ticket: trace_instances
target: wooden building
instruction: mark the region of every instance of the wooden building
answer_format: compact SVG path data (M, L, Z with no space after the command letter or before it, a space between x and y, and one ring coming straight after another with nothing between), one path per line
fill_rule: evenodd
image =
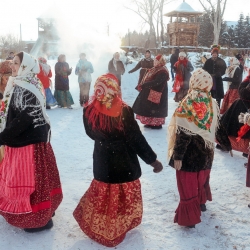
M197 11L196 11L188 4L183 0L183 1L179 7L178 7L174 10L170 12L165 14L165 16L170 17L170 21L167 26L167 33L169 37L169 45L172 46L197 46L198 44L197 39L199 31L200 26L199 21L199 16L203 14L203 12Z

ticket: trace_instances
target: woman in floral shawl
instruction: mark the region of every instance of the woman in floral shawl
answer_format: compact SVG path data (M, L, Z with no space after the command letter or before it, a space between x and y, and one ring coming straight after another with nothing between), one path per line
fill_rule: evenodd
M36 76L39 71L39 65L36 59L24 52L20 52L15 56L11 65L12 73L12 77L10 77L5 90L2 105L0 111L0 145L5 145L5 150L4 157L0 166L0 214L12 225L23 229L27 232L35 232L53 228L52 216L62 200L62 193L59 175L55 158L50 142L50 123L49 118L46 113L46 106L44 90L40 81Z
M205 204L207 200L211 201L212 197L209 184L210 173L214 155L214 146L215 138L220 142L221 146L227 150L231 150L231 144L221 125L218 129L218 123L219 109L217 103L212 99L210 91L213 85L212 77L205 71L201 69L197 69L193 74L190 80L189 92L185 98L181 101L174 113L168 128L168 156L170 160L169 165L176 169L176 176L178 189L180 197L180 202L175 215L174 222L182 226L193 227L200 222L201 211L206 211L206 206Z
M134 116L132 109L123 102L121 98L121 92L118 79L112 74L106 74L99 77L96 82L94 88L94 95L85 108L83 118L85 129L87 134L95 143L93 157L93 168L94 178L89 188L81 199L74 212L74 217L85 234L99 243L112 248L122 242L125 237L127 232L140 224L142 217L142 202L140 178L141 174L141 170L137 155L144 161L152 166L155 173L162 171L162 164L156 160L157 156L151 148L142 134Z
M54 96L58 103L59 107L72 109L71 105L74 104L73 99L69 90L69 80L68 76L72 73L72 68L69 68L69 64L66 62L66 58L64 54L60 55L59 54L58 61L55 66L55 89Z
M140 120L142 124L145 124L144 127L154 129L161 129L163 124L165 124L165 118L168 114L168 87L167 82L169 79L169 73L166 67L165 68L166 61L162 55L157 55L154 60L154 67L149 70L145 76L142 81L136 88L140 92L133 105L133 111L137 114L136 119Z
M242 80L243 71L240 67L240 63L238 59L235 57L231 57L229 63L230 61L230 65L227 69L225 75L227 76L222 79L224 81L228 81L229 87L229 88L225 95L223 99L222 107L221 108L220 113L223 114L228 110L234 101L240 98L240 96L238 90L240 84Z

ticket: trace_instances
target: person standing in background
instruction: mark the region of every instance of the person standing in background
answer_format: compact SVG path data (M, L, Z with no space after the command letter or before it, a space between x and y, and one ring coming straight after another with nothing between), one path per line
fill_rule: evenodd
M14 53L15 52L10 52L7 58L5 59L8 60L13 60L14 56L15 56Z
M154 129L162 129L162 125L165 124L165 118L168 114L168 86L167 82L169 79L169 73L166 67L166 59L160 54L155 57L154 62L154 67L149 70L137 88L140 92L135 101L132 108L135 114L136 112L136 119L139 119L144 126L144 127Z
M173 53L170 58L171 70L171 74L172 80L173 82L175 77L174 74L174 66L177 61L178 61L179 55L179 50L177 47L174 51L173 49Z
M40 71L37 75L38 79L39 78L43 85L45 91L46 101L46 109L52 109L57 107L57 102L51 92L50 86L52 74L51 67L47 64L47 60L45 58L41 57L38 58L38 59L40 70Z
M69 91L69 80L68 76L72 73L72 68L69 68L69 64L66 61L66 56L62 54L58 56L58 61L55 66L55 89L54 96L58 103L59 107L72 109L71 105L74 104L73 99L70 92Z
M150 50L146 50L145 54L145 58L144 58L138 62L138 64L132 69L128 72L129 74L134 72L138 70L139 69L140 69L140 73L138 82L138 86L140 84L148 69L151 69L154 65L154 61L151 57L151 53Z
M211 90L212 97L216 100L220 108L221 101L224 97L224 89L223 84L222 77L225 73L227 67L225 61L222 59L218 57L220 46L218 45L214 45L213 44L211 53L212 57L206 61L203 67L204 71L205 70L212 76L213 80L213 86Z
M125 72L125 69L123 63L120 59L120 55L118 52L114 53L112 61L111 59L108 65L108 69L109 73L110 73L116 76L119 82L119 86L121 86L121 74L122 76Z
M243 71L240 67L240 63L238 59L236 57L232 57L229 59L230 65L227 69L225 75L227 76L222 79L223 81L227 81L229 85L229 88L224 97L222 105L220 112L220 114L222 114L226 113L226 112L234 102L236 100L240 98L239 92L238 89L242 80Z
M172 92L176 92L174 99L176 103L180 101L187 95L189 88L189 81L191 77L191 73L194 69L191 63L187 58L187 56L185 52L180 52L178 61L177 61L174 66L174 70L176 73L173 88Z
M80 59L76 65L75 74L78 75L78 80L80 91L80 104L81 106L88 102L89 98L89 93L91 82L92 80L91 75L94 71L92 64L86 59L86 55L85 53L81 53L80 55Z

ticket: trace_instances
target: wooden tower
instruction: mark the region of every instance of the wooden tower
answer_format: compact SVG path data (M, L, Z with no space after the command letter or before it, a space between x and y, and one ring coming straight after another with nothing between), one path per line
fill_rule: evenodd
M170 12L165 14L165 16L170 17L170 21L168 25L167 26L167 33L169 37L170 44L168 45L173 46L196 46L198 45L197 38L199 31L200 25L198 21L198 17L202 15L204 13L199 11L195 11L192 7L183 0L182 4L174 10Z

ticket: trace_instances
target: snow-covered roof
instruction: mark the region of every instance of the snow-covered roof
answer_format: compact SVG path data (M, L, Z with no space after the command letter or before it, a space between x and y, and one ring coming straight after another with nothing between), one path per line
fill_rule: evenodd
M226 25L229 27L233 26L234 28L236 26L238 22L236 21L225 21Z
M172 11L165 14L165 16L173 16L178 14L176 13L182 14L186 14L190 15L194 14L198 15L196 14L200 14L204 13L200 11L195 11L189 4L185 2L185 0L176 8L176 9Z

